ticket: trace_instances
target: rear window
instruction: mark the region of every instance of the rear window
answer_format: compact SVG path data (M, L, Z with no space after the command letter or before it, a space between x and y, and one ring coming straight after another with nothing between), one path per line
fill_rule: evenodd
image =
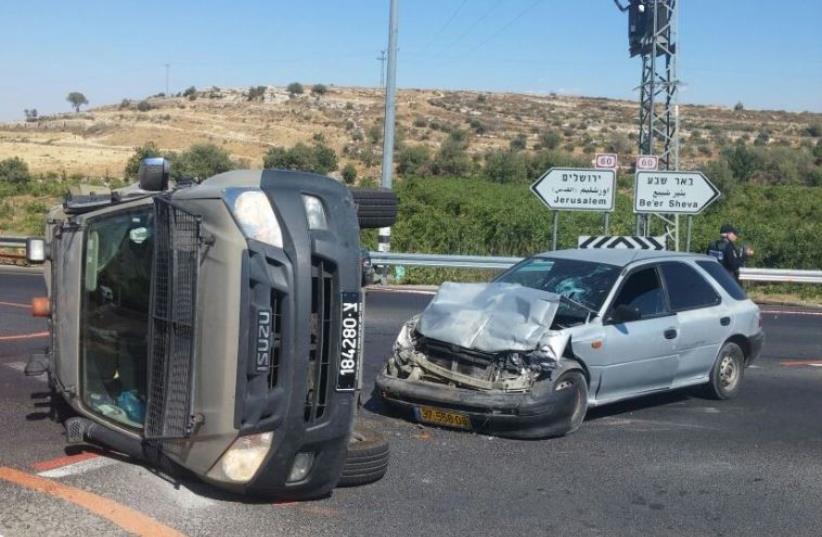
M747 297L746 293L725 268L715 261L697 261L696 263L710 275L712 279L718 283L731 297L737 300L745 300Z
M721 299L712 286L693 268L685 263L675 262L665 262L660 265L665 280L672 311L681 311L712 306L720 303Z

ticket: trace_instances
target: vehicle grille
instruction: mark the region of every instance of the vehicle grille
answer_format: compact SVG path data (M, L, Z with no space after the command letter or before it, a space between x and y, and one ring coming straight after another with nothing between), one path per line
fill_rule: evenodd
M268 375L268 384L270 390L278 386L279 374L280 358L282 350L282 305L284 298L281 294L272 289L270 299L272 314L272 327L271 348L270 367Z
M194 335L197 279L199 265L200 225L199 218L172 205L169 200L157 197L154 201L155 220L154 261L151 295L151 318L149 332L149 385L145 429L145 436L150 439L183 438L190 436L193 426L192 401L195 342Z
M309 358L304 417L306 422L315 422L325 415L328 393L329 361L334 340L332 317L339 308L336 302L336 268L333 264L315 257L312 261L311 296L312 302L309 323Z
M427 338L419 338L420 351L425 354L429 361L441 367L464 374L474 376L478 378L487 378L490 365L497 361L497 356L492 353L487 353L459 347L454 347L447 343Z

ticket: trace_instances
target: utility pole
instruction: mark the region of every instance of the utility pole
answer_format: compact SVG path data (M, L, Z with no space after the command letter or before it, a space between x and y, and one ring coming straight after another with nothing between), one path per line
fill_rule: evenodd
M628 6L622 6L618 0L613 0L618 8L629 15L629 51L631 57L639 55L642 61L642 79L639 87L640 91L638 155L658 155L660 170L679 170L679 121L678 90L680 82L677 76L678 32L678 0L629 0ZM677 215L653 214L673 229L675 249L679 249L679 220ZM651 235L650 218L652 214L636 216L636 235Z
M167 64L164 64L165 68L165 96L169 98L169 93L170 69L171 65L169 63L165 63Z
M398 17L398 0L390 0L389 33L387 64L387 76L385 98L384 137L382 166L381 187L388 189L392 188L395 117L396 73L397 49ZM390 241L391 227L379 228L378 239L378 252L390 252Z
M380 87L382 90L385 86L385 68L386 54L386 50L381 50L380 55L376 58L380 63Z

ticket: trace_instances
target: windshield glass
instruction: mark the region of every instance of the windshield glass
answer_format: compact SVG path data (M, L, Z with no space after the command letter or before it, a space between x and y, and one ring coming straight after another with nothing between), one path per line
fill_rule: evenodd
M153 253L153 209L149 207L96 219L89 224L85 236L85 252L83 272L83 293L80 325L81 337L81 353L82 395L84 403L91 409L108 418L134 428L143 428L147 379L147 339L151 273Z
M570 299L588 308L598 311L602 305L619 274L621 268L608 264L566 259L556 259L539 257L529 259L500 276L496 281L514 283L540 290L551 292Z

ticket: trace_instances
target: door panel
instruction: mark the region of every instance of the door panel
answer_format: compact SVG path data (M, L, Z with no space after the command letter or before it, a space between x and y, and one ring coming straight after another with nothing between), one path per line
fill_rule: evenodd
M620 282L618 291L605 316L603 352L599 354L601 381L596 400L604 402L628 397L646 392L670 388L677 370L677 343L679 335L679 324L677 316L670 313L669 303L658 271L655 265L641 267L631 272ZM626 317L620 319L616 312L618 308L631 310L637 320L625 321Z
M616 400L645 392L670 388L678 368L678 355L675 348L679 330L679 324L676 314L643 320L620 324L608 325L604 327L605 337L601 355L603 359L601 373L602 379L597 396L598 401ZM672 340L665 337L665 331L674 330L678 333Z
M721 319L730 317L728 309L723 305L713 307L684 311L677 314L680 326L680 332L678 345L679 353L679 365L673 385L683 385L692 384L701 379L707 379L721 345L727 336L730 325L721 325Z

